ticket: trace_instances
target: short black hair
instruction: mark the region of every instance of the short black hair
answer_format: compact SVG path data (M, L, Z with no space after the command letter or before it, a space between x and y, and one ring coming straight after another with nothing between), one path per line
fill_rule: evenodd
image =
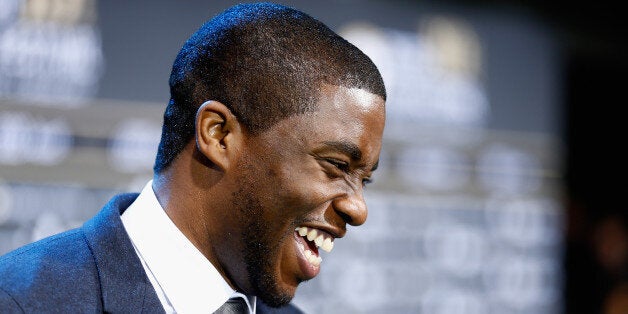
M189 142L194 138L196 113L201 104L208 100L216 100L226 105L248 132L255 134L262 132L282 119L297 114L314 111L317 98L323 83L351 88L362 88L385 99L386 95L384 83L378 70L369 57L319 21L304 13L289 7L270 3L239 4L228 9L207 22L196 31L183 46L174 62L169 82L171 98L165 112L161 138L153 171L158 173L167 168Z

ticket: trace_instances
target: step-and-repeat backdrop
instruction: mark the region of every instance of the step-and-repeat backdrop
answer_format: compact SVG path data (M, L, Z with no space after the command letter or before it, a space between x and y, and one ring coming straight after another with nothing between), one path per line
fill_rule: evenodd
M448 313L465 314L496 313L560 313L562 308L562 157L560 97L559 55L549 28L527 13L511 8L476 7L390 1L285 2L322 20L370 55L383 74L388 89L388 119L380 167L366 193L370 217L364 226L351 229L346 238L338 242L333 253L325 256L320 277L301 286L294 301L309 313ZM151 169L160 133L161 117L168 98L167 82L172 61L185 39L208 18L233 3L189 0L185 4L170 1L0 0L0 254L37 239L78 226L95 213L114 193L139 190L152 175Z

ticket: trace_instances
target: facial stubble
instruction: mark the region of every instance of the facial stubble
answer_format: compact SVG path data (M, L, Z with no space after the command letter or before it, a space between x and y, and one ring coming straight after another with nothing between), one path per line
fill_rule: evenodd
M284 237L272 245L271 239L277 236L272 234L271 227L264 224L265 210L254 191L260 182L254 182L256 177L252 175L244 175L244 182L240 181L240 188L233 195L233 203L238 210L236 214L240 215L239 219L245 227L241 238L243 250L242 254L248 275L248 279L253 289L253 293L265 303L272 307L279 307L288 304L294 296L291 292L282 290L277 276L274 271L277 265L272 265L279 253L279 248L288 237ZM252 165L245 165L244 169L251 170Z

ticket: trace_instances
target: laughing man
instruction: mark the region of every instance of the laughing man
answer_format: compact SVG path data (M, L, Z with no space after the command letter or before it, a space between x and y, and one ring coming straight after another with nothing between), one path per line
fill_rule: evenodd
M300 313L290 302L299 284L316 276L322 266L321 251L331 251L337 238L345 236L347 224L356 226L365 222L367 212L362 190L377 167L385 117L385 89L379 71L366 55L318 21L299 11L279 5L262 3L235 6L208 21L185 43L175 60L170 79L171 98L165 111L162 135L154 168L154 179L147 184L140 194L117 195L94 217L81 227L20 248L0 258L0 312L97 312L238 313Z

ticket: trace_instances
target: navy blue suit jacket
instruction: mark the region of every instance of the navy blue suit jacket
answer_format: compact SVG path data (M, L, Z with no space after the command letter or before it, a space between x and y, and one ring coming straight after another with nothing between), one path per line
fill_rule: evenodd
M136 198L138 194L123 194L115 197L94 217L85 223L82 227L58 234L20 248L0 257L0 313L141 313L164 313L163 308L145 272L120 219L120 215ZM257 305L257 313L301 313L297 308L291 305L278 309L270 308L258 300Z

